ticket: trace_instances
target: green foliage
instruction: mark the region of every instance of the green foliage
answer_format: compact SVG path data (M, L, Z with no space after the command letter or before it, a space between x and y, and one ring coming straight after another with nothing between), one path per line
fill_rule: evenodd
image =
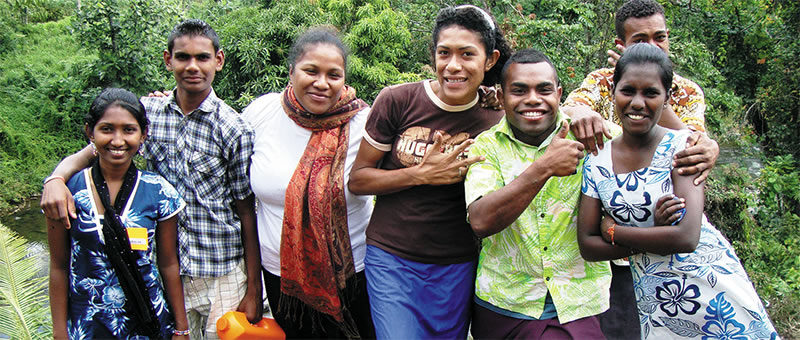
M149 90L163 88L168 82L168 76L164 71L162 52L166 47L166 37L178 19L177 7L169 0L89 0L84 2L78 14L75 29L82 45L97 52L99 59L91 66L97 77L90 86L105 87L124 87L136 93L144 93Z
M48 301L47 290L47 277L37 277L39 269L35 258L28 256L29 243L13 231L0 224L0 333L15 339L44 339L51 338L50 315L47 305Z

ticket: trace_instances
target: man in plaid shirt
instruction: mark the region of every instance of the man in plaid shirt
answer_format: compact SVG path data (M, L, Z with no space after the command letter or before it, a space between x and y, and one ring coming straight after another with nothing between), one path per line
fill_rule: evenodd
M211 86L216 72L223 68L224 58L217 35L209 25L199 20L186 20L175 27L168 39L168 49L164 51L164 61L168 70L173 72L177 86L170 96L162 97L145 97L141 99L151 122L143 153L149 168L167 179L179 192L188 204L179 216L178 244L185 301L192 338L216 338L216 319L229 310L244 311L251 322L260 320L263 306L259 247L254 206L254 197L249 184L249 167L253 146L253 132L237 113L216 96ZM42 206L47 218L58 219L69 227L69 218L74 215L74 203L64 183L60 181L48 181L42 195ZM76 154L68 157L54 171L54 176L66 178L89 165L94 158L88 146Z

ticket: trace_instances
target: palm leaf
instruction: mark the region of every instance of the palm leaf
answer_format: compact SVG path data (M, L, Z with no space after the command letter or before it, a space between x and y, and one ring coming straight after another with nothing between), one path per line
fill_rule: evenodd
M47 277L37 277L38 271L36 258L28 256L29 242L0 223L0 333L8 336L13 339L43 339L51 337L50 316L48 305L47 284Z

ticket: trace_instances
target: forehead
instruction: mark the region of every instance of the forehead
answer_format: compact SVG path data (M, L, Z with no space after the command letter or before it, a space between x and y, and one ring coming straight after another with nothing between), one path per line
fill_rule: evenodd
M118 105L111 105L104 111L102 116L98 119L98 123L114 123L133 124L137 124L137 120L135 118L128 110Z
M644 34L658 32L667 30L664 16L660 14L655 14L650 16L638 18L632 17L627 19L624 24L626 35L628 37L638 34Z
M214 54L214 48L212 40L207 37L200 35L185 35L175 39L174 42L173 53L177 53L179 52L193 54L198 54L203 53Z
M478 33L467 29L458 25L450 25L439 31L436 47L441 48L459 49L471 47L479 49L483 48L484 46Z
M317 43L315 44L311 44L305 47L304 51L297 59L296 63L298 66L302 64L313 64L318 67L344 69L344 58L340 49L335 45L328 43Z
M663 85L661 83L661 75L659 67L656 64L650 63L644 64L635 64L628 66L619 81L619 86L621 87L625 86L648 87L658 87L663 89Z
M556 84L556 74L554 69L547 62L529 63L515 63L510 64L506 73L506 86L523 85L533 87L544 84Z

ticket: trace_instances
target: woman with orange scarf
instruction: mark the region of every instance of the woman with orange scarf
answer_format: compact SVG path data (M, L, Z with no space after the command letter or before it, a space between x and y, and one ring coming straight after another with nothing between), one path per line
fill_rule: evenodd
M290 84L280 93L269 93L258 98L243 111L243 117L255 130L254 152L250 171L252 188L258 199L258 226L264 277L269 304L276 319L289 338L374 338L364 275L365 229L372 212L372 196L354 196L345 185L358 150L369 109L368 105L356 96L355 89L344 84L347 56L346 48L334 32L323 28L313 28L297 38L289 54Z

